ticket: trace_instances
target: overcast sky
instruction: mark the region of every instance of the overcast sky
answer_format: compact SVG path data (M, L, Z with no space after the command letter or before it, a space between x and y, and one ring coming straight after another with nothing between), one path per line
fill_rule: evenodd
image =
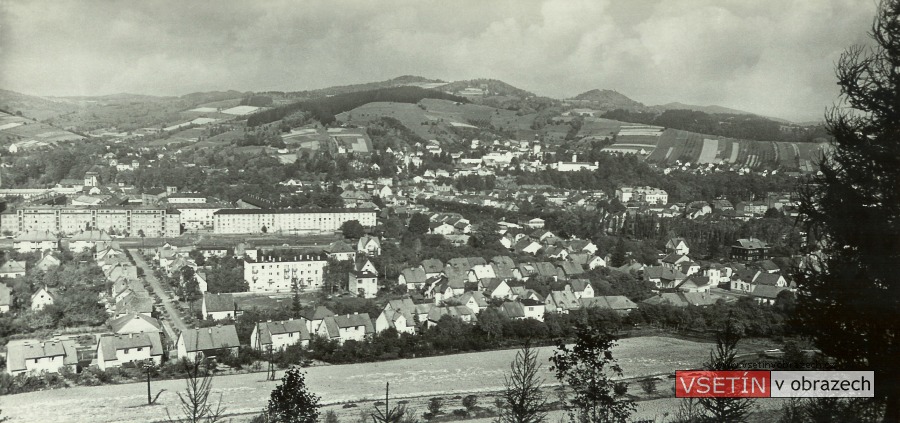
M176 95L209 90L299 90L380 80L408 74L450 80L493 77L542 95L563 99L594 88L614 89L648 105L675 101L701 105L715 104L796 120L818 119L837 96L833 67L841 51L849 45L864 43L875 9L874 0L468 0L232 1L208 0L80 1L0 0L0 88L38 95L102 95L122 92L161 95Z

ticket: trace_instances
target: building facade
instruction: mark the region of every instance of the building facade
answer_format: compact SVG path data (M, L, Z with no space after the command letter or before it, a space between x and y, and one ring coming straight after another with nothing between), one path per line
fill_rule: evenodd
M133 206L34 206L21 208L15 211L15 223L3 227L9 227L15 234L37 230L65 234L75 234L87 230L102 230L114 234L129 234L136 237L140 232L149 237L177 237L180 233L180 214L177 210L155 207ZM4 213L3 218L8 218Z
M338 231L343 223L352 220L357 220L365 227L374 227L376 223L376 211L366 209L327 209L311 210L289 209L227 209L214 212L214 233L219 234L278 233L308 233L329 232Z
M328 257L323 253L307 253L289 257L283 257L279 258L262 256L255 260L249 257L244 258L244 278L249 287L249 292L268 292L275 293L292 291L295 285L302 289L321 289L323 282L325 269Z

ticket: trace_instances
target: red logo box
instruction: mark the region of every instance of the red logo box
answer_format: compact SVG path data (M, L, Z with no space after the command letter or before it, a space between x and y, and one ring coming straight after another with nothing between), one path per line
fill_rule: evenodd
M708 398L712 397L725 398L768 398L771 394L771 379L770 371L725 371L692 370L688 371L676 371L676 398Z

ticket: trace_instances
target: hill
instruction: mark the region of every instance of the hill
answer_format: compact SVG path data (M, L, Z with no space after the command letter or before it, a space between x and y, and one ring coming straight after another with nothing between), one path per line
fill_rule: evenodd
M579 94L572 99L581 104L590 106L592 108L605 111L619 109L642 111L647 109L647 106L628 97L614 90L605 90L595 89Z
M777 118L768 116L764 116L754 113L717 105L702 106L686 104L678 102L673 102L661 105L650 106L650 108L662 112L668 110L687 110L703 112L709 114L719 114L742 115L758 116L761 117L785 124L789 124L793 123L785 119Z
M300 111L309 113L313 118L324 124L334 121L336 115L369 103L378 102L390 102L415 104L426 98L443 99L467 104L467 99L439 91L410 86L395 87L346 93L329 97L307 100L280 106L251 115L247 122L247 126L256 126L277 121L293 113Z
M364 91L369 91L379 89L392 88L406 86L415 86L437 84L442 84L446 82L439 79L431 79L419 76L409 75L403 75L389 80L381 81L330 87L318 89L292 92L285 94L289 97L314 98Z
M462 95L466 89L472 89L481 90L484 97L497 96L503 96L523 98L536 97L534 93L519 88L502 81L493 79L474 79L451 82L439 88L444 91Z
M77 101L71 99L36 96L29 95L7 90L0 89L0 110L7 112L14 115L20 113L25 116L39 120L43 120L57 116L77 111L81 107Z

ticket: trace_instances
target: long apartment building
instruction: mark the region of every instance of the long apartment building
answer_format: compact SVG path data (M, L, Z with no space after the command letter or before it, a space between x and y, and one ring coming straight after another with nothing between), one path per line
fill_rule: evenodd
M109 233L127 233L132 236L137 236L141 233L148 237L176 237L180 235L181 226L180 211L158 207L132 206L29 206L0 214L0 229L15 234L32 231L48 231L52 233L73 234L88 230L103 230Z
M249 292L259 292L270 293L289 292L293 290L295 283L301 289L321 289L324 279L324 273L328 257L326 253L304 253L291 256L274 257L268 256L262 256L255 259L245 256L244 263L244 278L249 287Z
M376 223L376 211L368 209L223 209L214 213L214 233L219 234L289 233L307 233L330 232L338 230L345 221L357 220L365 227L373 227Z

